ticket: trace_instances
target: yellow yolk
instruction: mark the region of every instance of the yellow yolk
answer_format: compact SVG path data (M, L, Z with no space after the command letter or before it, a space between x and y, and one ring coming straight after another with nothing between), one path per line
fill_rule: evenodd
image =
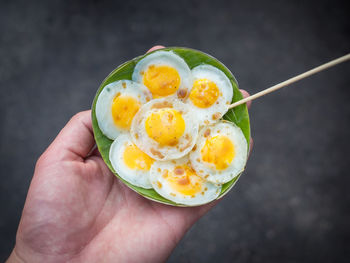
M133 97L131 96L119 96L117 95L113 100L112 107L111 109L114 122L117 127L124 129L129 129L133 118L139 109L141 105L139 101Z
M145 170L150 170L150 168L154 161L153 159L143 152L135 145L128 145L125 149L123 154L123 158L125 163L128 167L132 169Z
M201 108L207 108L213 105L217 100L219 96L219 90L217 86L213 81L206 79L199 79L194 82L194 83L191 91L189 97L193 104L198 107Z
M175 167L174 171L170 172L166 178L165 178L167 182L168 182L175 193L180 193L184 195L191 196L192 196L198 193L202 190L202 186L204 182L202 178L198 176L192 168L187 165L181 165L183 166L179 166Z
M149 137L157 142L162 146L175 146L180 138L183 134L185 130L185 122L180 112L174 109L168 108L163 108L165 109L160 109L155 112L151 113L146 119L145 124L146 131Z
M149 89L152 94L154 98L164 97L170 95L174 93L178 90L181 80L180 76L177 71L177 70L171 67L167 66L157 66L151 65L143 74L143 84Z
M230 164L235 156L235 152L234 145L228 137L222 135L218 135L207 140L201 150L201 154L203 161L209 163L214 164L217 170L223 170L227 168Z

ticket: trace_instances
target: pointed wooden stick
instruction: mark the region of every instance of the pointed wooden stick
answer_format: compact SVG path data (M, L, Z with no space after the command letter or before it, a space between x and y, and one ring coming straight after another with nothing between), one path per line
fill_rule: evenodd
M260 97L277 90L288 85L298 81L305 78L322 71L326 69L334 66L345 61L350 60L350 53L341 57L324 64L310 70L306 72L291 78L285 81L266 89L255 94L245 98L230 105L229 108L230 109L242 104Z

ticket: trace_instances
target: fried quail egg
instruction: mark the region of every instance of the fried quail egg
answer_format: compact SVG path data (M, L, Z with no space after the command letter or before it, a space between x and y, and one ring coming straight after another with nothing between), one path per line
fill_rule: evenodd
M130 136L127 134L121 134L114 141L110 147L109 158L114 169L118 175L126 181L133 185L141 187L148 189L152 188L150 181L150 169L155 160L153 159L139 149L131 140Z
M140 60L136 65L132 76L132 80L144 84L151 92L154 98L160 98L172 95L180 99L185 98L192 83L192 78L191 71L186 62L182 58L171 51L156 51Z
M192 69L193 83L188 97L186 102L192 107L198 118L201 125L207 125L215 122L223 116L227 112L233 96L233 88L231 83L226 74L217 68L207 64L203 64Z
M199 175L212 183L221 184L228 182L241 173L244 169L247 159L248 145L241 129L234 124L226 121L222 121L213 125L201 127L196 144L190 155L190 159L192 166Z
M193 147L198 135L198 121L189 106L176 99L164 99L155 99L143 105L133 119L130 132L134 143L143 151L156 160L167 160L180 158L188 153Z
M176 203L191 206L204 204L214 200L218 197L221 191L221 186L216 185L209 182L197 175L195 171L191 166L187 156L176 160L161 162L163 161L157 161L152 165L150 173L150 180L153 187L158 194Z
M132 121L134 116L141 106L141 105L152 99L152 95L144 85L128 80L121 80L109 84L105 86L99 95L96 104L96 116L100 130L110 139L114 139L121 133L125 133L129 131Z

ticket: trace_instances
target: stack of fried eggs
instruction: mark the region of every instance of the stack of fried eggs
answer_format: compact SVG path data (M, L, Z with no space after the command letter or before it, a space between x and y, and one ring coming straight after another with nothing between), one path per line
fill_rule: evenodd
M109 153L109 157L111 164L118 175L130 184L147 189L153 188L159 195L177 204L188 206L201 205L217 199L221 191L222 184L230 181L242 172L246 164L248 148L246 140L240 128L233 123L220 119L227 112L233 96L233 87L225 73L210 64L201 64L191 69L183 59L172 51L158 50L146 56L137 62L132 75L132 80L119 80L106 85L98 96L95 109L97 121L100 129L104 135L113 140Z

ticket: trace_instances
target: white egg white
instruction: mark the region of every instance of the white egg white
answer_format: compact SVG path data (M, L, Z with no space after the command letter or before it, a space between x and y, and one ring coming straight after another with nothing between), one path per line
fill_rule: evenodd
M214 104L207 108L201 108L194 105L190 98L187 98L186 103L188 103L196 114L197 118L199 119L200 125L206 125L211 124L215 122L219 119L226 113L231 102L233 97L233 89L232 84L224 72L213 66L206 64L202 64L192 69L193 82L199 79L206 79L210 80L215 83L219 90L220 94L217 100Z
M176 160L168 161L157 161L152 165L150 173L150 180L152 185L156 192L165 198L170 200L178 204L189 206L193 206L202 205L210 202L218 198L221 191L221 186L213 184L205 180L203 180L201 191L192 196L186 195L180 192L177 192L171 185L163 176L164 172L173 173L176 167L185 164L189 163L188 155L184 157Z
M218 184L222 184L227 182L231 180L240 174L244 169L246 164L248 151L248 147L247 142L241 129L233 123L225 121L221 121L213 125L202 127L199 133L196 144L195 148L191 152L189 156L192 166L196 171L198 175L213 183ZM201 150L205 144L206 140L218 135L224 135L228 137L234 146L235 155L232 161L226 169L222 170L217 170L215 165L204 161L201 154Z
M119 93L122 95L126 95L136 98L142 105L148 101L152 98L152 95L147 88L143 85L130 80L121 80L109 84L105 86L99 95L96 104L96 116L98 123L99 127L105 136L113 140L121 133L127 133L129 130L122 129L116 126L113 119L112 112L112 106L114 97Z
M110 148L109 157L111 163L116 173L122 178L126 181L133 185L144 188L149 189L153 188L150 182L150 171L145 170L131 169L125 164L124 157L123 155L126 147L133 144L129 135L127 134L120 134L112 144Z
M181 99L185 97L188 93L189 88L191 87L192 81L192 76L191 71L189 67L185 61L179 56L172 51L164 51L160 50L152 53L148 55L139 61L136 65L133 72L132 76L132 80L139 83L143 83L143 76L142 72L146 72L149 66L153 65L156 66L169 66L177 70L180 77L180 85L178 89L176 94L170 95L167 97L173 97Z
M132 122L130 131L133 142L143 151L154 159L162 161L181 158L189 152L193 147L196 141L198 134L199 125L196 117L191 110L189 106L176 99L171 99L163 98L161 99L154 99L143 105L134 117ZM145 124L147 117L151 115L151 114L160 110L159 105L170 105L171 108L181 112L181 115L185 122L185 129L183 134L180 138L177 145L173 146L162 146L157 142L148 136L146 131ZM166 108L165 106L160 109Z

